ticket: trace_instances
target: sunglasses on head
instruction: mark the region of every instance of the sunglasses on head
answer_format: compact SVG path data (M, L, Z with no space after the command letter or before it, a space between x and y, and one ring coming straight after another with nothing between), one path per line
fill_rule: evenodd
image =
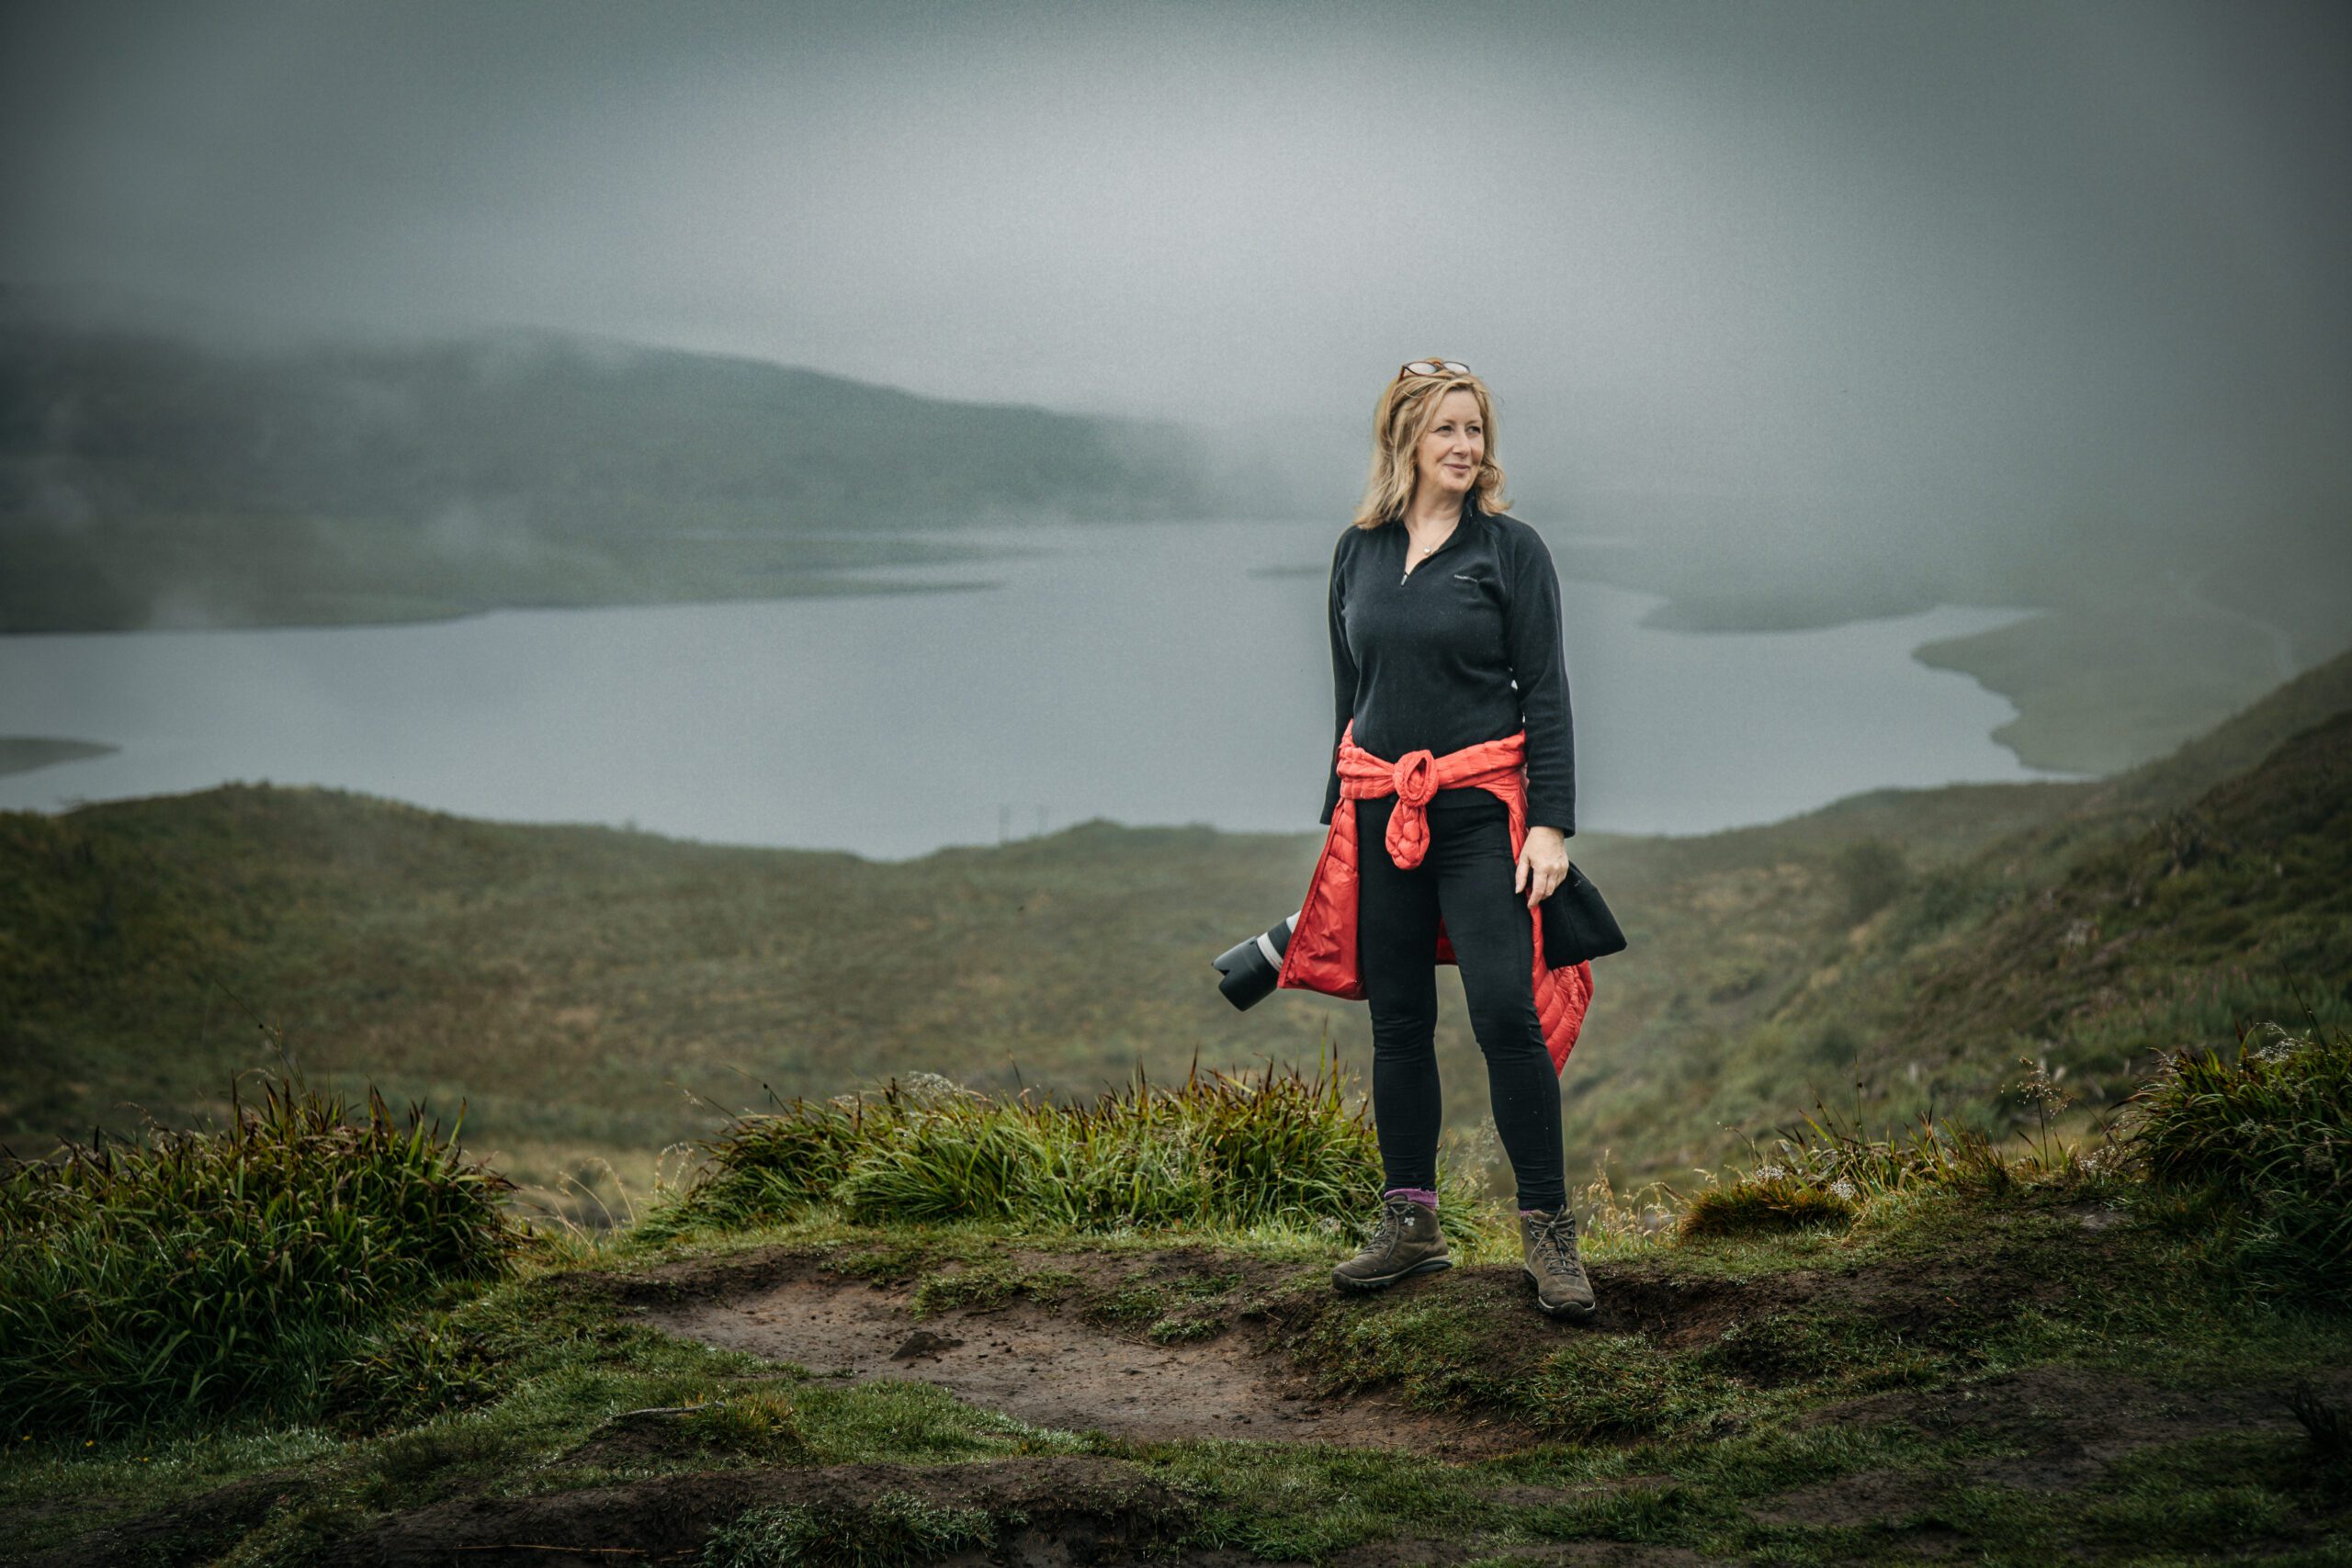
M1405 364L1400 369L1399 378L1408 375L1432 377L1448 374L1469 374L1469 367L1463 363L1448 360L1417 360Z

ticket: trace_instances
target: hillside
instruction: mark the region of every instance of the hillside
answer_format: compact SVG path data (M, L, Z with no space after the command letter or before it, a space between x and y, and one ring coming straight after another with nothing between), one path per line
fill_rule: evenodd
M1193 515L1212 508L1204 452L1177 426L939 400L778 364L540 332L509 331L444 342L239 338L119 323L72 299L12 286L0 295L0 633L131 628L158 625L274 625L410 619L511 604L590 604L855 590L863 566L983 556L889 537L896 531L1039 513L1112 519Z
M2302 1017L2290 969L2323 1018L2340 1016L2352 924L2330 875L2346 863L2346 821L2286 806L2341 766L2342 716L2352 709L2352 656L2337 656L2162 760L2098 783L1871 793L1778 825L1686 840L1613 843L1578 857L1644 926L1627 925L1635 948L1601 971L1618 983L1613 1044L1569 1077L1571 1144L1656 1152L1626 1162L1636 1175L1704 1164L1818 1097L1875 1122L1900 1122L1929 1108L2014 1128L2026 1111L2002 1089L2026 1055L2067 1076L2086 1115L2112 1103L2154 1050L2226 1032L2236 1015ZM2222 827L2279 868L2260 897L2247 902L2253 858L2165 886L2161 905L2132 908L2136 889L2119 865L2162 869L2174 839L2218 815ZM2117 934L2165 924L2164 940L2113 946ZM1997 1009L1992 999L2019 987L2037 998ZM2105 923L2107 942L2085 953L2086 934ZM1670 1133L1673 1159L1655 1157Z
M2190 1041L2227 1039L2245 1016L2352 1021L2352 713L2340 715L2287 741L2259 765L2132 834L2117 834L2115 818L2068 819L2003 841L1971 859L1931 871L1843 932L1816 938L1815 961L1759 983L1757 1012L1745 1028L1701 1025L1675 1036L1639 1076L1600 1077L1578 1097L1604 1138L1633 1140L1647 1126L1707 1121L1754 1129L1775 1102L1810 1104L1815 1095L1877 1125L1932 1109L2006 1131L2028 1116L2024 1102L2004 1092L2024 1058L2052 1072L2086 1109L2113 1108L2146 1071L2154 1054Z
M468 1134L528 1179L550 1179L594 1156L640 1157L715 1123L687 1090L735 1108L776 1093L825 1095L888 1071L939 1070L970 1081L1089 1092L1146 1063L1154 1076L1181 1075L1197 1044L1209 1064L1315 1054L1315 1007L1237 1015L1216 994L1208 958L1233 942L1237 909L1263 926L1305 883L1311 842L1089 823L1040 840L878 865L848 854L710 847L601 829L520 828L460 818L338 791L232 785L191 795L0 818L0 1136L38 1142L89 1124L136 1125L141 1106L173 1122L225 1104L230 1073L270 1061L245 1008L282 1026L300 1062L322 1080L373 1078L393 1095L471 1102Z
M1361 1006L1291 992L1238 1014L1216 993L1209 958L1295 905L1317 840L1090 822L1048 837L888 865L841 854L706 846L607 829L481 823L339 791L233 785L194 794L0 818L0 1134L23 1146L90 1126L185 1122L223 1106L232 1073L270 1062L254 1025L272 1021L320 1081L469 1108L468 1138L527 1182L552 1183L613 1160L640 1187L660 1148L708 1129L725 1109L927 1070L985 1087L1085 1096L1131 1075L1313 1058L1325 1033L1356 1070L1368 1050ZM1599 965L1599 998L1565 1078L1571 1171L1683 1180L1825 1093L1849 1103L1857 1057L1872 1118L1969 1107L2003 1126L2023 1112L1998 1097L2018 1053L2043 1055L2105 1097L2175 1027L2210 1035L2237 1009L2298 1017L2272 960L2305 965L2305 988L2341 985L2343 820L2287 808L2336 768L2342 732L2312 717L2352 709L2352 657L2311 672L2163 763L2103 784L1872 792L1783 823L1692 839L1578 838L1575 852L1624 918L1634 947ZM1442 971L1441 1045L1452 1137L1468 1152L1486 1112L1486 1087L1452 970ZM2158 861L2177 821L2233 850L2142 912L2105 908ZM2104 987L2105 995L2053 1037L2046 1020ZM2161 912L2166 934L2112 948ZM2078 920L2103 932L2097 945L2063 945ZM1984 989L1984 954L2002 953L1998 993ZM2245 902L2261 854L2279 869Z

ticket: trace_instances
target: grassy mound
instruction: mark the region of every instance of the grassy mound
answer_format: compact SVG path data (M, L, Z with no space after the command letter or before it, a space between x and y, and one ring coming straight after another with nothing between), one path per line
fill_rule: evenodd
M986 1096L932 1074L891 1083L880 1092L792 1102L778 1113L739 1117L707 1145L707 1172L674 1202L647 1217L638 1234L661 1239L700 1225L736 1230L805 1213L812 1204L831 1203L854 1224L996 1221L1086 1232L1351 1222L1359 1219L1382 1180L1377 1144L1363 1104L1352 1100L1335 1059L1325 1055L1311 1074L1270 1066L1255 1077L1193 1070L1173 1089L1155 1089L1142 1077L1088 1105Z
M232 1125L209 1133L152 1130L143 1144L67 1145L52 1160L10 1159L0 1170L0 1421L9 1432L93 1433L164 1426L235 1411L296 1416L309 1412L334 1361L360 1348L365 1333L446 1288L506 1275L519 1235L500 1202L506 1179L470 1163L413 1107L403 1127L371 1090L364 1121L353 1121L343 1100L273 1079L258 1107L237 1104Z
M2300 1036L2272 1023L2241 1029L2233 1061L2211 1049L2177 1051L2130 1108L2128 1144L2157 1187L2180 1196L2200 1230L2211 1232L2213 1256L2250 1289L2339 1303L2352 1299L2352 1032L2317 1030Z
M1842 1226L1851 1222L1855 1206L1841 1195L1776 1174L1756 1177L1723 1187L1705 1190L1694 1195L1680 1222L1680 1235L1686 1238L1749 1235L1815 1225Z
M2325 1306L2352 1299L2352 1032L2313 1022L2300 1035L2273 1021L2238 1023L2235 1053L2182 1047L2171 1054L2086 1146L2055 1137L2050 1119L2072 1101L2049 1071L2028 1058L2015 1095L2039 1111L2042 1134L2019 1156L2007 1156L1976 1125L1920 1116L1901 1136L1871 1137L1819 1103L1736 1179L1673 1198L1675 1235L1687 1241L1762 1235L1813 1227L1843 1228L1889 1197L1939 1191L1976 1198L2002 1197L2029 1188L2120 1182L2143 1204L2164 1211L2173 1232L2188 1239L2200 1264L2242 1298L2290 1297Z

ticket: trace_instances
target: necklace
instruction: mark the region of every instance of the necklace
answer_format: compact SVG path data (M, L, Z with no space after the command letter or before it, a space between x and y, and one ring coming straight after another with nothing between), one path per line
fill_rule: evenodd
M1456 529L1449 531L1445 537L1420 548L1417 555L1408 555L1404 570L1399 579L1400 585L1408 581L1411 571L1416 569L1419 561L1427 558L1449 541L1458 530L1458 525Z

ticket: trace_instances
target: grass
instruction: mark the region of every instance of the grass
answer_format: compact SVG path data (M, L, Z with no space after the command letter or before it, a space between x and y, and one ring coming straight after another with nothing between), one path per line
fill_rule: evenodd
M141 1144L66 1145L50 1160L12 1159L0 1168L0 1427L78 1437L180 1424L253 1407L292 1418L314 1413L325 1381L344 1358L452 1372L429 1336L370 1343L370 1331L448 1289L503 1277L524 1238L499 1201L506 1180L470 1161L413 1107L401 1125L377 1095L356 1122L345 1102L289 1080L269 1082L259 1105L241 1106L227 1127L204 1133L156 1129Z
M713 1535L701 1561L710 1568L760 1568L777 1563L823 1564L831 1568L894 1568L964 1550L994 1547L1002 1528L1026 1521L978 1508L938 1506L908 1493L886 1493L862 1508L802 1505L751 1510Z
M655 1239L700 1226L738 1229L830 1203L861 1224L997 1219L1050 1230L1190 1229L1358 1222L1382 1179L1377 1142L1363 1104L1349 1094L1336 1060L1326 1054L1310 1072L1270 1066L1254 1077L1193 1070L1171 1089L1155 1089L1139 1072L1130 1085L1078 1106L1023 1096L992 1098L935 1075L817 1103L798 1099L776 1112L739 1117L707 1145L706 1171L671 1204L648 1215L640 1233ZM1466 1238L1476 1210L1459 1201L1441 1212L1454 1234ZM1439 1179L1459 1198L1468 1196L1449 1168Z
M2274 1023L2240 1027L2234 1060L2225 1062L2218 1051L2181 1049L2130 1106L2129 1148L2156 1184L2206 1221L2197 1228L2214 1232L2216 1259L2251 1290L2340 1302L2352 1295L2352 1031L2317 1029L2299 1036Z
M1614 1292L1668 1314L1656 1331L1530 1335L1526 1302L1474 1266L1429 1291L1357 1301L1321 1288L1335 1240L1319 1228L1276 1223L1193 1233L1193 1268L1152 1267L1173 1237L1147 1231L1087 1232L989 1220L861 1223L830 1202L752 1230L549 1237L506 1279L411 1315L465 1374L430 1405L347 1407L345 1429L254 1419L162 1438L107 1437L85 1449L48 1432L14 1444L0 1469L0 1518L29 1500L71 1492L130 1514L256 1473L283 1473L278 1502L220 1561L252 1565L301 1562L368 1523L458 1497L516 1497L673 1475L849 1464L910 1466L876 1492L748 1508L706 1544L705 1562L910 1562L1003 1543L1024 1528L1022 1506L945 1492L920 1478L999 1459L1089 1459L1168 1494L1174 1543L1271 1559L1321 1560L1366 1543L1619 1541L1801 1563L1838 1562L1932 1539L1963 1541L1988 1562L2120 1556L2148 1541L2188 1555L2226 1548L2231 1519L2259 1521L2327 1562L2312 1521L2334 1505L2317 1441L2296 1433L2193 1438L2138 1450L2060 1502L1990 1477L2035 1450L2014 1433L1864 1422L1814 1427L1804 1416L1828 1403L1956 1388L2056 1362L2195 1387L2269 1382L2318 1366L2352 1366L2352 1326L2339 1314L2264 1309L2210 1290L2161 1225L2132 1223L2087 1235L2070 1216L2087 1201L2153 1201L2144 1180L2075 1160L2017 1166L2007 1185L1959 1188L1917 1177L1860 1197L1846 1228L1678 1239L1677 1230L1594 1227L1588 1252ZM933 1313L1027 1296L1130 1331L1175 1320L1225 1332L1254 1313L1330 1391L1377 1383L1424 1407L1505 1414L1529 1424L1532 1440L1513 1455L1453 1464L1405 1450L1219 1441L1144 1442L1030 1427L914 1382L852 1382L678 1339L633 1320L619 1288L681 1260L727 1258L780 1246L813 1252L849 1272L903 1283ZM1863 1474L1909 1477L1928 1522L1864 1526L1777 1521L1773 1499ZM1679 1338L1676 1302L1730 1303L1704 1334ZM53 1520L0 1528L17 1547L72 1537ZM1851 1290L1804 1292L1786 1283L1830 1274L1856 1280ZM2340 1408L2315 1399L2314 1423L2342 1422Z
M368 1424L462 1405L496 1384L496 1366L434 1299L447 1287L501 1277L525 1239L496 1203L503 1179L470 1164L413 1108L401 1129L378 1096L356 1122L342 1101L282 1081L223 1132L157 1135L146 1148L69 1146L54 1162L17 1162L0 1187L8 1351L0 1354L0 1409L14 1425L74 1432L211 1415L251 1404ZM935 1078L736 1120L691 1185L666 1196L626 1238L633 1250L718 1238L830 1213L844 1238L978 1223L1028 1234L1230 1241L1272 1234L1325 1252L1358 1232L1380 1178L1375 1141L1327 1058L1314 1074L1272 1070L1249 1080L1199 1072L1164 1089L1139 1080L1085 1107L989 1098ZM1899 1135L1871 1138L1818 1104L1733 1180L1667 1197L1671 1227L1598 1181L1579 1194L1593 1258L1658 1256L1668 1240L1724 1255L1783 1233L1868 1259L1887 1217L2050 1200L2108 1201L2191 1218L2203 1271L2241 1292L2340 1299L2347 1221L2337 1151L2352 1148L2352 1033L2296 1035L2270 1027L2242 1034L2237 1059L2180 1052L2086 1152L2051 1134L2010 1156L1972 1126L1924 1120ZM1423 1399L1495 1404L1534 1427L1585 1435L1668 1431L1712 1407L1678 1402L1673 1378L1706 1364L1622 1346L1611 1357L1555 1359L1533 1369L1477 1348L1502 1325L1449 1306L1426 1321L1402 1309L1319 1324L1321 1359ZM881 1279L918 1279L918 1312L1067 1296L1079 1282L1066 1272L973 1255L944 1272L936 1250L911 1243L864 1249L850 1267ZM1170 1340L1214 1333L1239 1277L1208 1268L1090 1300L1088 1313ZM1753 1325L1717 1346L1732 1372L1826 1367L1870 1321L1759 1304ZM1507 1213L1475 1200L1450 1170L1442 1215L1465 1263L1512 1258ZM2038 1066L2020 1086L2048 1114L2064 1097Z
M1855 1210L1851 1202L1838 1194L1781 1176L1754 1178L1695 1194L1679 1224L1684 1238L1748 1235L1768 1231L1797 1229L1814 1225L1842 1226L1850 1223Z

